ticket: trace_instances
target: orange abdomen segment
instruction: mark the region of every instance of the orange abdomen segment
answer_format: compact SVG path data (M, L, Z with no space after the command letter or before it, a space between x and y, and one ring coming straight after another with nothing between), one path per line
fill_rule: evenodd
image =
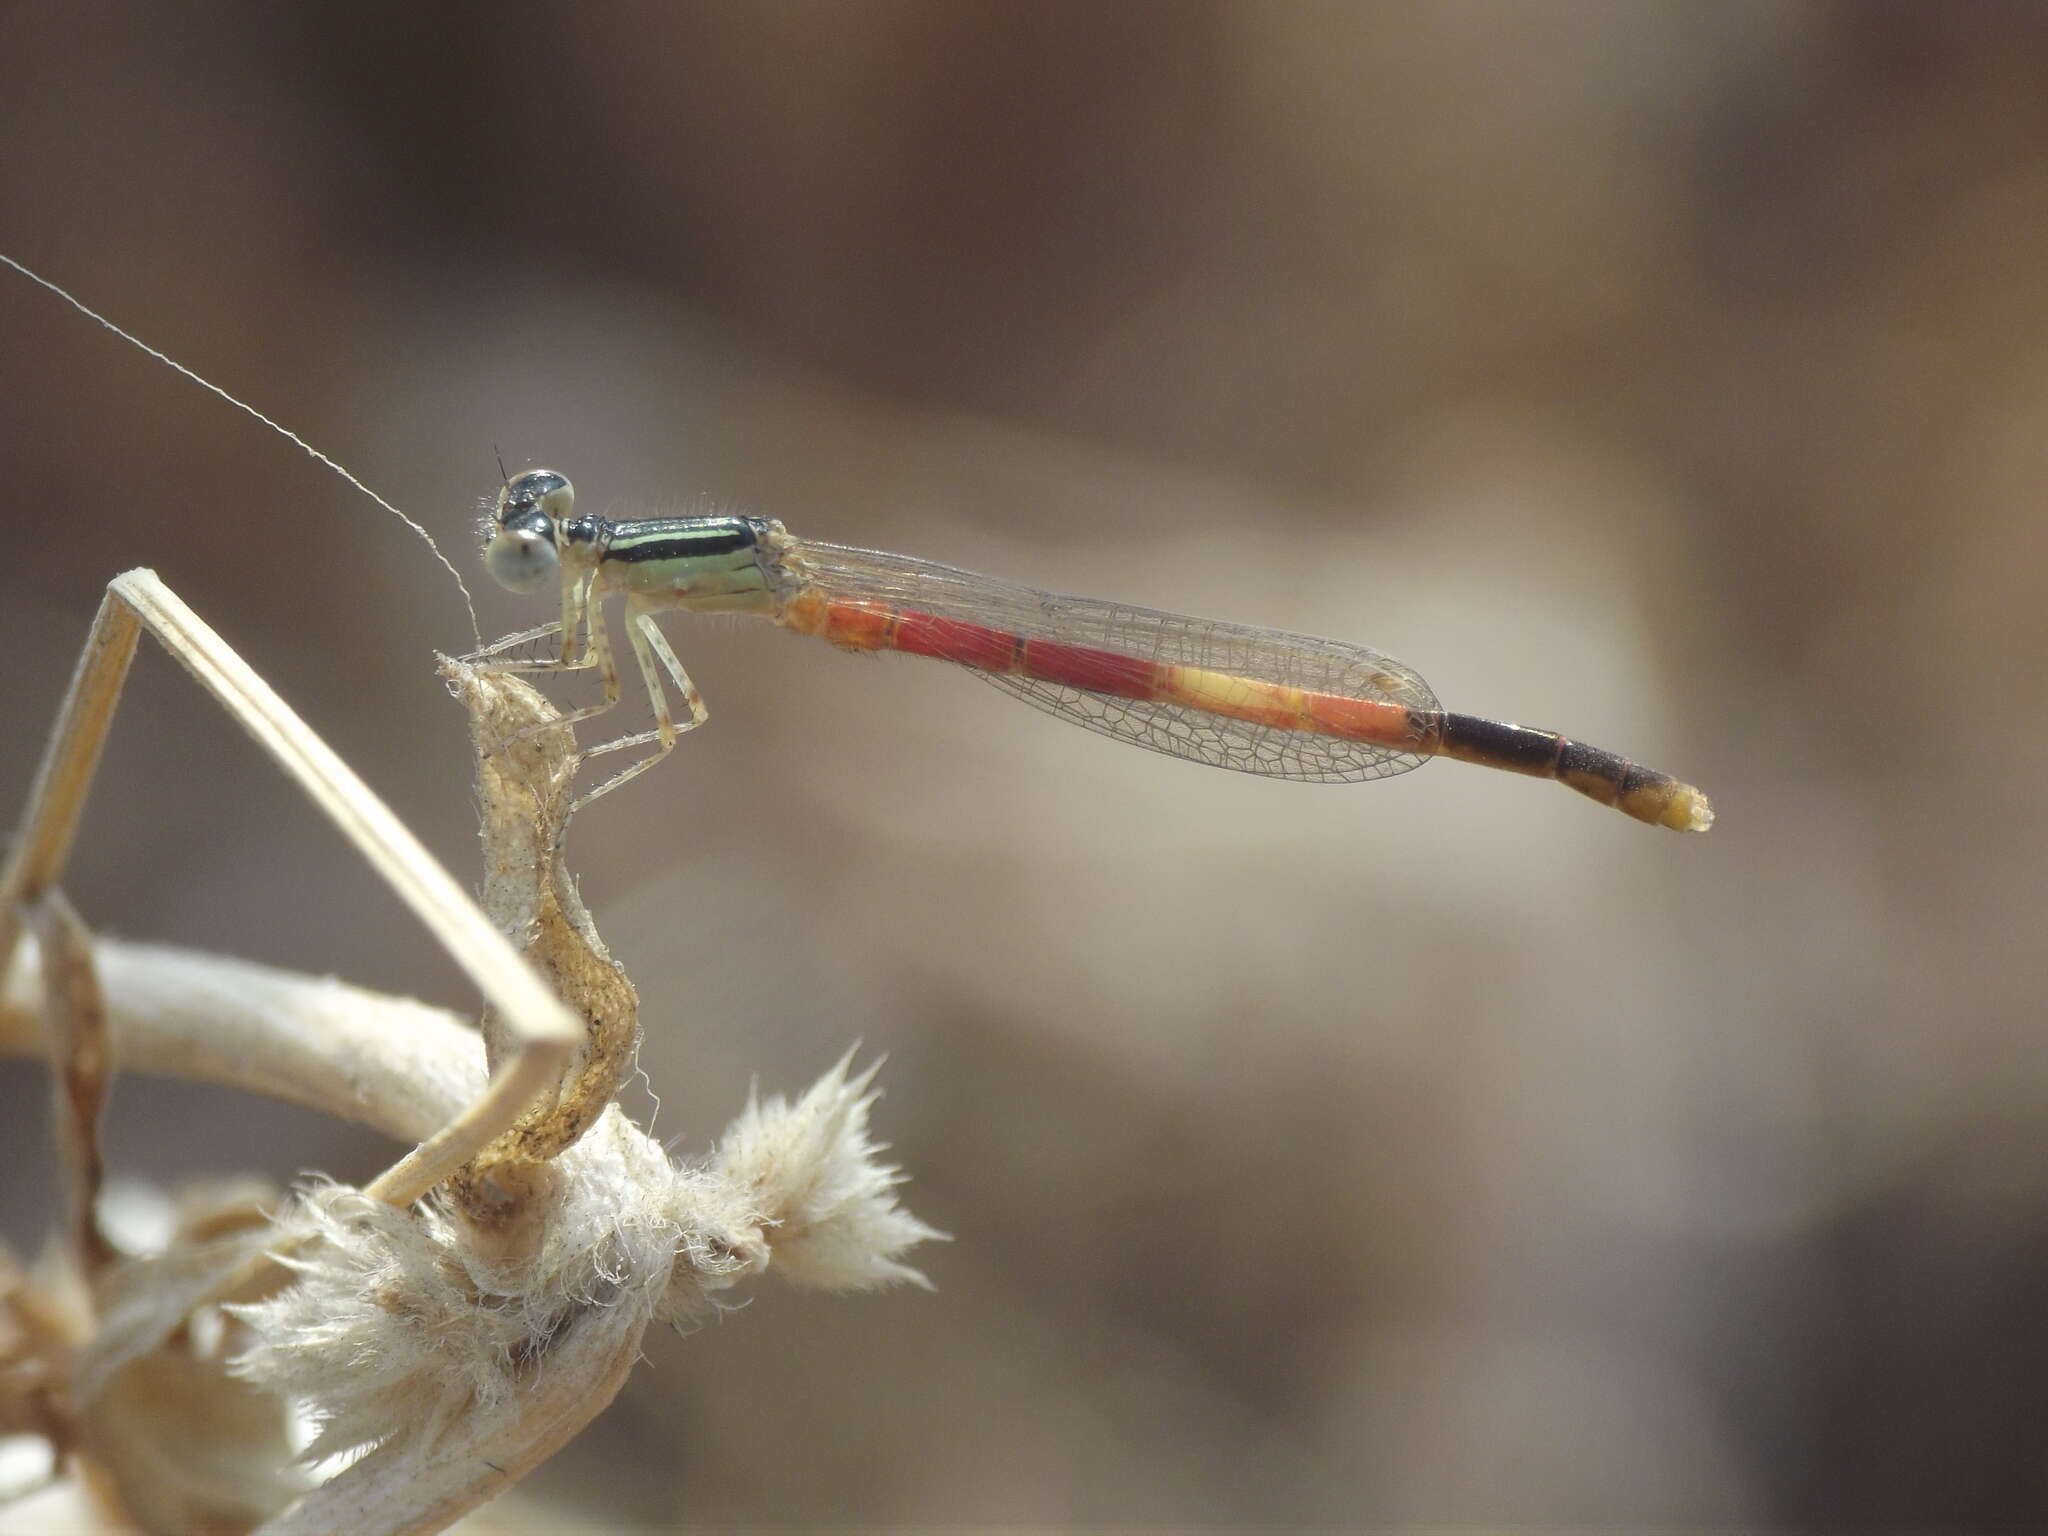
M893 650L952 661L982 671L1044 680L1114 697L1168 703L1278 729L1310 732L1413 751L1430 715L1399 704L1327 694L1206 669L1162 663L1107 650L1032 637L869 600L833 599L811 588L787 604L779 620L786 626L856 651Z

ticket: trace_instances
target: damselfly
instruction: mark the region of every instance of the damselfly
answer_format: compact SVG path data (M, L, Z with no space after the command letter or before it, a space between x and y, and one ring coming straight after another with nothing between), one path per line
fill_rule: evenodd
M1704 832L1714 820L1708 797L1686 783L1555 733L1444 711L1423 679L1399 662L1357 645L1041 591L905 556L797 539L772 520L728 514L618 521L575 511L572 484L555 471L534 468L509 478L484 521L487 567L504 588L529 595L559 582L561 649L555 660L494 663L528 670L597 669L604 699L565 718L586 719L616 705L620 687L601 612L607 593L624 594L627 632L651 701L657 728L592 749L599 752L652 743L657 749L582 797L585 804L651 766L706 715L702 701L651 617L664 609L753 614L852 651L891 650L952 661L1036 707L1097 732L1172 756L1265 776L1321 783L1387 779L1440 756L1558 781L1648 824ZM676 682L691 715L679 728L671 715L659 672ZM511 637L483 655L489 658L553 632L553 626Z

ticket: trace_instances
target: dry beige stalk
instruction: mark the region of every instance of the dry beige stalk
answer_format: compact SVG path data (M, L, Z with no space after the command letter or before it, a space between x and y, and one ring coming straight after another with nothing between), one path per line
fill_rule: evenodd
M450 1193L472 1221L488 1224L503 1219L507 1204L539 1178L545 1163L580 1140L612 1101L634 1069L639 1038L637 992L601 942L562 857L578 758L572 733L540 692L514 676L443 658L442 675L469 715L476 758L483 867L482 905L488 917L581 1019L584 1034L554 1085L535 1097L519 1120L450 1180ZM486 1007L481 1021L487 1062L493 1071L519 1051L520 1036L494 1007Z
M591 927L561 859L568 785L581 758L542 697L513 678L448 664L480 748L487 898L524 960L357 780L225 646L147 572L110 587L0 887L0 1050L38 1050L36 1017L49 1008L67 1107L61 1132L77 1186L69 1247L91 1298L90 1329L40 1324L31 1281L10 1269L0 1346L40 1372L32 1389L0 1397L14 1419L49 1418L52 1444L84 1443L83 1460L136 1529L431 1532L494 1497L578 1431L617 1393L649 1323L699 1317L729 1287L774 1265L798 1283L846 1290L921 1279L899 1256L936 1233L899 1208L866 1130L872 1071L851 1077L845 1059L797 1101L751 1101L707 1163L679 1168L611 1102L637 1046L636 998ZM489 999L485 1038L440 1010L216 957L86 939L56 886L139 627L148 627L292 773L441 938ZM120 1064L232 1084L363 1121L421 1145L362 1191L316 1183L263 1219L244 1202L202 1206L165 1251L108 1265L90 1211L97 1178L94 1130L108 1045ZM310 1413L320 1430L308 1454L360 1453L341 1473L305 1492L285 1453L286 1404Z

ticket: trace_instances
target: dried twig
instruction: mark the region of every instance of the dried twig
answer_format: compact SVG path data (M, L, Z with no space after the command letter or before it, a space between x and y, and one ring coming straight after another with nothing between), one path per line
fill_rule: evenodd
M797 1101L751 1101L708 1162L679 1168L611 1102L637 1044L636 998L592 929L561 858L568 785L581 758L540 695L511 678L448 664L480 749L487 899L524 960L336 757L149 572L132 572L109 588L0 888L0 1050L33 1049L37 1014L56 1008L73 1107L66 1136L80 1190L72 1249L91 1276L96 1319L88 1341L40 1340L61 1378L52 1394L127 1510L149 1530L191 1523L282 1531L427 1532L494 1496L578 1431L619 1389L649 1322L698 1317L731 1285L775 1266L797 1282L847 1290L921 1278L900 1255L935 1232L895 1205L896 1171L880 1164L866 1131L873 1069L854 1077L844 1059ZM139 628L156 634L300 782L445 943L489 999L484 1038L439 1010L216 957L85 939L55 889ZM165 1253L96 1268L90 1125L105 1076L92 1068L93 1042L105 1039L121 1064L232 1084L361 1120L421 1145L362 1191L316 1183L265 1222L234 1201L203 1206ZM361 1451L347 1469L307 1493L281 1471L285 1401L310 1409L321 1429L308 1455ZM167 1476L195 1427L217 1440L199 1484ZM25 916L39 942L19 941Z

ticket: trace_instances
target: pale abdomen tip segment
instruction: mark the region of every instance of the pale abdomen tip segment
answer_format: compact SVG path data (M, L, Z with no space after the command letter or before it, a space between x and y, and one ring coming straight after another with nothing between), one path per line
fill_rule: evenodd
M1715 815L1710 800L1704 793L1689 785L1680 784L1659 824L1681 831L1704 832L1713 826Z

